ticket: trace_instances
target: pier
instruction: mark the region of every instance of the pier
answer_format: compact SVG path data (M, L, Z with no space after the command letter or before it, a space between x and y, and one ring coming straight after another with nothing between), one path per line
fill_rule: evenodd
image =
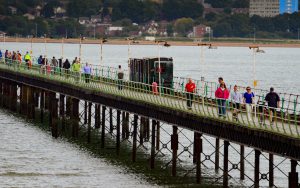
M151 85L124 80L122 84L122 89L117 88L120 83L116 77L104 73L100 70L95 71L90 82L86 83L82 75L78 77L74 74L66 75L63 70L55 70L49 74L42 71L38 66L33 66L29 70L25 64L7 64L0 62L0 106L23 115L29 119L39 118L42 123L47 116L53 138L58 138L65 129L70 129L74 138L81 137L85 138L86 142L90 142L92 130L97 130L100 134L99 140L102 149L107 147L106 140L112 135L116 143L115 148L117 155L121 155L120 150L121 143L127 140L131 145L131 161L136 163L138 150L145 147L148 151L149 159L148 164L151 169L158 168L155 164L157 157L161 155L170 155L170 161L164 164L171 168L171 176L182 176L193 175L196 183L202 183L202 168L206 168L206 162L213 162L215 171L221 176L215 181L229 188L229 181L234 178L230 175L232 171L240 171L240 180L247 178L253 183L253 187L259 187L261 181L268 181L269 187L274 187L274 170L278 165L274 163L274 156L280 156L290 161L290 167L287 186L291 188L298 187L298 162L300 158L300 120L298 95L284 94L281 110L275 113L275 123L271 122L266 114L254 113L253 118L249 119L243 110L238 116L238 121L232 117L232 109L229 102L226 118L220 118L217 113L218 109L213 95L215 87L213 83L207 82L198 83L202 86L195 94L192 110L187 108L185 92L181 87L183 83L178 83L178 87L170 88L159 88L159 94L153 93ZM184 174L179 174L177 170L182 162L181 156L186 153L191 155L192 167ZM251 148L254 153L253 174L245 174L245 164L249 158L244 149ZM208 136L215 141L210 142L216 150L213 154L207 154L202 143L207 139L203 136ZM238 163L231 162L230 152L235 152L241 157ZM267 169L261 169L261 157L266 157L269 163ZM232 148L230 144L237 144L241 146L238 151ZM87 134L79 134L79 129L85 129ZM184 136L188 144L181 141ZM264 100L261 94L259 100ZM261 154L268 153L267 157ZM268 172L262 174L262 170ZM186 131L191 136L187 136Z

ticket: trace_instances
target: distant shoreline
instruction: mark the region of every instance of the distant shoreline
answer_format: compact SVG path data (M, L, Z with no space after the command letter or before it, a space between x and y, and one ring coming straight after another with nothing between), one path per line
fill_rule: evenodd
M264 47L270 47L291 48L300 48L300 42L296 43L288 42L277 41L279 42L274 41L270 42L267 40L259 41L259 42L254 44L254 43L247 41L240 40L236 41L229 41L223 40L225 41L214 41L209 43L213 46L228 47L247 47L255 45L255 46ZM7 38L6 37L5 42L14 42L27 43L31 43L31 41L34 43L44 43L46 39L47 43L62 43L62 39L54 39L46 38L48 39L40 38ZM172 46L196 46L198 45L196 44L201 42L183 41L168 41L168 43ZM117 39L109 39L109 41L104 44L113 45L128 45L128 41L127 40ZM156 45L154 41L138 40L137 39L138 43L131 44L133 45ZM100 40L90 39L84 39L83 41L82 39L82 44L100 44ZM69 39L64 39L63 42L69 44L79 44L79 39L73 38ZM3 43L3 37L1 41L0 39L0 43ZM207 44L210 42L202 42Z

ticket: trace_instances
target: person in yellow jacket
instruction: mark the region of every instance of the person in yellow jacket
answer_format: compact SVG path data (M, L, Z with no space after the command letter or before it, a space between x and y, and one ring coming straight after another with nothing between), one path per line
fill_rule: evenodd
M75 79L78 83L80 79L80 77L81 65L79 60L75 61L75 62L72 66L72 70L74 73Z
M28 51L27 50L25 57L24 55L25 62L28 68L29 69L31 65L31 57Z

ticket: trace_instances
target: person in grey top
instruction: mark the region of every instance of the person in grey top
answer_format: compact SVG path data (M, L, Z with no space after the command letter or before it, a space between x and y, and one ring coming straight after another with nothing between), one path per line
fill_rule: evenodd
M118 89L121 90L123 89L123 81L124 73L121 67L121 65L119 65L117 74L118 78Z
M243 99L243 98L242 94L238 91L238 88L236 84L234 87L234 89L231 93L230 96L231 94L231 100L233 107L233 118L236 120L238 120L238 113L240 109Z

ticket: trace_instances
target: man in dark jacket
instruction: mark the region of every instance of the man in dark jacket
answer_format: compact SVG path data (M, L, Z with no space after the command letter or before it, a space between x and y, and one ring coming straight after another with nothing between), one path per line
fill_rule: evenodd
M270 91L266 96L265 100L268 104L270 120L273 123L274 120L273 115L276 117L276 108L279 108L280 104L280 99L279 95L275 92L274 93L274 88L272 87L271 86Z

